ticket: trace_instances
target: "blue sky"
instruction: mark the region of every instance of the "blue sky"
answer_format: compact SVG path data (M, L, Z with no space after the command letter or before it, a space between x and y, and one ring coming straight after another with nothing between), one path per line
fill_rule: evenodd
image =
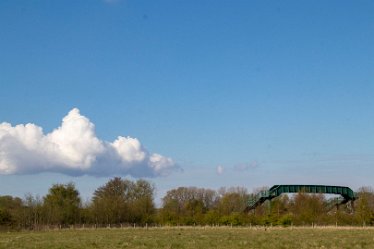
M243 186L249 189L281 183L310 183L347 185L355 188L365 185L373 186L374 164L374 1L144 1L140 0L46 1L14 1L2 0L0 5L0 121L13 125L31 123L43 128L44 135L61 126L61 120L75 107L95 125L96 136L104 141L114 141L119 136L137 138L147 150L172 159L181 169L164 176L147 177L154 182L160 197L166 190L180 186L193 186L217 188L221 186ZM28 192L44 195L52 183L74 181L84 197L88 198L96 188L106 182L111 176L81 174L77 176L46 172L0 175L0 195L8 194L21 196ZM224 171L217 173L218 165Z

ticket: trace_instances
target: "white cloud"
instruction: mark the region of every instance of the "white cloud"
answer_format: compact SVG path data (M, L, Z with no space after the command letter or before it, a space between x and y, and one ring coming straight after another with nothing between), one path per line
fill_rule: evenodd
M218 175L219 175L223 174L224 170L224 167L220 165L218 167L217 165L216 171Z
M146 153L142 147L138 139L129 137L125 137L119 136L112 144L113 148L117 151L122 161L126 163L127 162L135 163L136 162L143 162L146 157Z
M42 172L57 172L72 175L84 175L107 176L116 174L129 175L136 177L158 176L168 174L178 167L172 159L155 153L151 154L143 147L138 139L130 137L125 137L119 136L115 141L111 142L102 141L96 136L94 124L87 118L81 115L78 109L74 108L63 118L61 126L54 130L48 134L44 134L42 128L34 124L19 125L13 126L8 123L0 123L0 174L28 174Z

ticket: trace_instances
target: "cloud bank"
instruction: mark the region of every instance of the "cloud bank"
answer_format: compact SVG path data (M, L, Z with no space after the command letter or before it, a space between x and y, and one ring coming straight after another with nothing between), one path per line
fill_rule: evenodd
M119 136L115 141L109 142L101 140L96 136L94 124L89 119L82 115L78 109L74 108L62 120L61 126L49 133L44 135L42 128L34 124L29 123L25 125L21 124L14 126L5 122L0 124L0 174L30 174L42 172L56 172L75 176L86 175L100 176L125 175L130 175L136 177L151 177L167 175L177 168L176 164L172 159L156 153L149 153L136 138Z

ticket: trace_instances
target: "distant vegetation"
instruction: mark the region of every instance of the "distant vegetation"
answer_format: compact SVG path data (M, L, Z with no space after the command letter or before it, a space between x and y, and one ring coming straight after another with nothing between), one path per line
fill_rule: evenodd
M359 188L359 199L355 201L353 207L341 206L337 209L332 199L326 199L323 195L300 193L291 196L285 195L278 197L248 213L243 212L251 195L245 188L238 187L216 190L192 187L181 187L168 191L162 200L162 206L157 209L154 203L154 186L149 182L145 180L130 181L117 177L110 180L104 185L96 189L91 200L87 203L82 203L80 195L74 184L56 184L51 187L47 195L43 197L34 196L29 194L23 199L10 196L0 196L0 229L13 230L31 229L36 230L48 228L83 227L157 226L162 225L179 226L183 225L192 226L208 225L213 226L254 226L258 225L275 226L320 226L324 225L353 226L374 226L374 191L370 188Z

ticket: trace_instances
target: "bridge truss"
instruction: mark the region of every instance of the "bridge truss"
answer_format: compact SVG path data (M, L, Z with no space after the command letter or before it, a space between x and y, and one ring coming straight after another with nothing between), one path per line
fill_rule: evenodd
M248 204L246 211L252 210L266 201L269 200L269 201L283 194L292 193L300 193L298 192L317 194L335 194L341 196L339 203L337 205L345 204L351 201L352 202L358 198L356 193L348 187L342 186L315 185L275 185L268 190L262 191L253 196L249 199Z

